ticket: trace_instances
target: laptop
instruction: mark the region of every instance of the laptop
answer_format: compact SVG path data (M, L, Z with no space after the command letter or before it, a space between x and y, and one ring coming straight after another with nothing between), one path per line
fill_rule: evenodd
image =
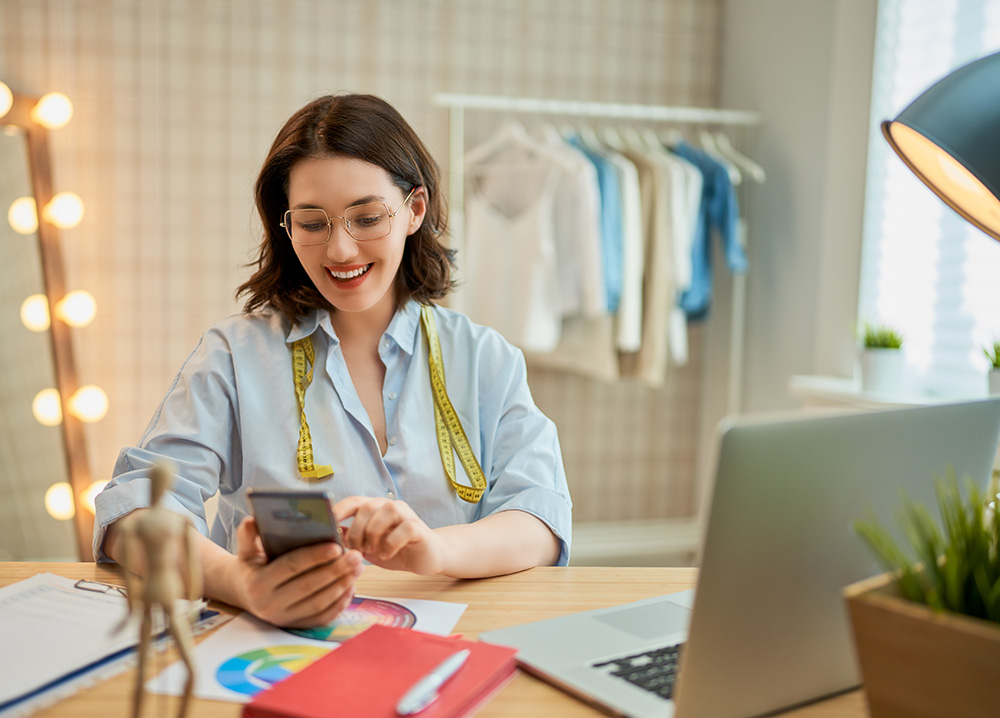
M985 488L997 452L1000 429L1000 399L871 412L748 417L724 421L719 427L717 463L696 590L485 632L480 639L517 648L521 667L614 715L642 718L741 718L768 713L854 688L861 683L842 588L881 570L851 525L873 515L894 532L900 490L935 511L934 478L953 468L959 479L968 474ZM653 665L670 661L675 643L681 659L674 684L642 688L634 682L646 672L663 681Z

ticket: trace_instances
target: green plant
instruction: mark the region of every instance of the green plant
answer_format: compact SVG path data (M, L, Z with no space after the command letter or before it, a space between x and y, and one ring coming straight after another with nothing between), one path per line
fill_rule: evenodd
M896 349L900 348L903 341L901 334L895 330L887 326L878 324L870 324L866 323L864 329L862 337L862 344L865 349L880 348L891 348Z
M992 346L983 350L985 355L990 360L991 368L1000 369L1000 341L995 341Z
M938 506L944 527L942 531L927 509L903 496L897 520L914 555L901 548L891 534L875 519L855 523L854 528L886 569L896 574L896 585L902 597L942 611L950 611L1000 623L1000 513L995 509L996 481L991 482L990 491L984 495L970 478L965 478L966 496L964 500L953 471L949 471L947 481L935 477Z

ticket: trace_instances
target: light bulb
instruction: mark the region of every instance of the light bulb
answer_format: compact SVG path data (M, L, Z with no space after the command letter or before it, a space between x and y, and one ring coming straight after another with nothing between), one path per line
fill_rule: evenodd
M84 207L82 199L73 192L66 191L55 194L43 209L42 215L45 220L62 229L70 229L78 225L82 220L84 213Z
M61 128L69 122L73 114L73 104L65 94L57 92L50 92L41 97L30 112L31 119L38 124L50 130Z
M68 410L76 417L82 421L92 423L99 421L106 415L108 408L108 399L106 393L99 387L95 385L88 385L79 388L70 398L68 404Z
M45 506L47 511L53 518L64 521L72 519L75 515L75 510L73 492L69 483L64 482L60 482L50 486L45 495Z
M92 514L96 513L95 501L96 495L100 493L109 481L97 480L90 484L81 494L81 499L84 507Z
M10 110L13 104L13 94L9 87L4 83L0 81L0 118L4 117Z
M45 426L53 427L59 425L62 421L62 412L60 395L57 389L52 388L48 388L38 392L34 398L32 404L32 409L34 416L38 422Z
M75 290L66 294L55 306L55 315L70 326L78 328L86 326L92 322L96 313L96 303L94 297L88 292L84 290Z
M47 297L43 294L34 294L25 299L21 306L20 313L20 317L23 324L30 330L36 332L42 332L48 330L50 326L50 320Z
M34 198L29 196L25 196L17 199L11 204L8 213L8 221L11 227L18 233L27 235L36 232L38 228L38 220L36 203Z

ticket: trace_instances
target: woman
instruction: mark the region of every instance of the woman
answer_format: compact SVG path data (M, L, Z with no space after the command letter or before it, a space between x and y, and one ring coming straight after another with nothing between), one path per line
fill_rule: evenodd
M292 115L275 140L256 183L256 204L265 229L254 274L236 293L247 297L244 312L210 328L183 367L138 445L121 451L111 484L98 496L94 548L98 561L121 557L117 520L148 505L149 469L165 457L178 466L174 486L163 504L188 515L202 534L199 547L207 595L245 609L274 624L298 628L326 624L348 605L365 560L387 568L468 578L496 575L568 561L571 505L554 425L535 407L527 387L523 356L497 334L457 313L431 304L450 290L451 253L441 244L447 222L437 166L413 130L389 104L368 94L320 97ZM245 497L250 488L327 488L339 499L334 508L340 521L351 523L345 534L346 552L332 542L301 548L267 563ZM439 370L469 444L456 446L466 472L449 481L444 464L452 449L440 450L431 371ZM218 515L209 533L203 502L218 492ZM481 467L486 487L476 491L476 463L467 464L471 454ZM441 356L427 362L437 333Z

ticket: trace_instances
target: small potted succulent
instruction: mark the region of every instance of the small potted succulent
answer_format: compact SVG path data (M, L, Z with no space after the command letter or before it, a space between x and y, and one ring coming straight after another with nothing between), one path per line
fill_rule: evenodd
M1000 714L1000 513L996 509L996 479L985 494L967 477L964 497L952 471L947 480L937 479L940 524L925 507L903 498L898 520L910 549L904 549L885 528L874 519L855 523L855 529L888 572L845 588L845 594L871 718L994 717Z
M886 325L866 323L861 338L860 367L862 389L867 392L886 394L897 394L901 391L903 370L902 337L898 331Z
M996 341L989 347L984 349L984 353L990 362L990 368L988 374L988 393L991 395L1000 395L1000 341Z

